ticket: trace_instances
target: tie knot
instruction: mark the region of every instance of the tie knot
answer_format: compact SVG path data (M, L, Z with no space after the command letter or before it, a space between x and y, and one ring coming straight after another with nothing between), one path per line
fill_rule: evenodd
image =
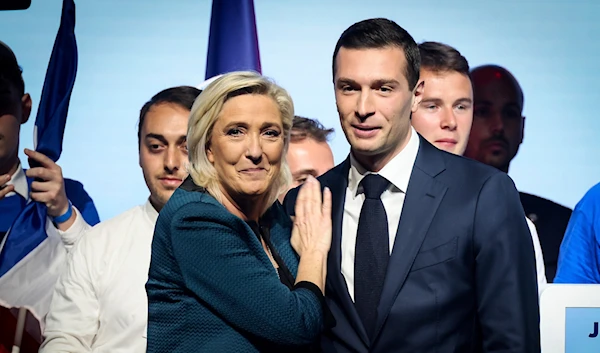
M389 184L388 180L381 176L376 174L369 174L363 178L361 182L366 199L379 199L381 195L387 188Z

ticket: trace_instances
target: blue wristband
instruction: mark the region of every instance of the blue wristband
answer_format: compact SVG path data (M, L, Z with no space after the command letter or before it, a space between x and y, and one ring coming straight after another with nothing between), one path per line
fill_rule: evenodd
M70 200L68 202L68 210L63 215L56 217L53 218L53 222L57 224L63 223L67 221L71 217L73 212L72 209L72 204Z

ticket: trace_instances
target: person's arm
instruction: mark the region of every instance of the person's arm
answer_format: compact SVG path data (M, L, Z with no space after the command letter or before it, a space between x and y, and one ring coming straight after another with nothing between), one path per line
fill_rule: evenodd
M289 345L308 344L313 342L322 330L323 316L320 300L313 290L300 286L291 291L279 281L275 269L259 244L242 221L232 215L225 215L221 207L206 203L198 202L187 204L171 213L164 208L156 228L156 234L166 233L171 243L173 255L177 262L187 288L199 298L207 306L231 325L238 329L280 344Z
M43 154L26 148L25 153L37 165L26 172L27 176L36 179L31 185L31 200L43 203L47 206L48 214L58 232L68 252L75 243L86 231L99 222L98 216L93 202L81 184L64 178L60 166Z
M535 257L532 241L518 193L511 179L505 173L496 173L487 180L480 191L477 204L473 231L475 259L476 263L475 276L478 317L481 331L484 352L540 353L539 310Z
M526 219L533 243L536 263L536 267L538 287L538 291L540 295L545 288L547 284L547 280L545 272L545 268L544 259L540 242L538 233L536 228L533 222L528 218Z
M586 213L590 210L589 206L585 206L584 198L576 207L572 214L560 248L557 272L553 283L597 284L600 283L600 270L597 256L600 245L597 240L594 230L593 223L593 215Z
M73 211L72 212L76 214L75 220L71 226L66 230L56 229L61 238L63 244L68 252L70 252L76 243L83 235L85 233L91 229L91 227L83 218L81 214L75 206L72 207Z
M63 352L90 352L93 340L99 328L99 304L88 260L85 255L94 250L89 247L84 238L72 252L72 256L68 262L67 267L60 277L56 285L52 299L49 312L46 317L44 335L45 339L40 349L40 353Z

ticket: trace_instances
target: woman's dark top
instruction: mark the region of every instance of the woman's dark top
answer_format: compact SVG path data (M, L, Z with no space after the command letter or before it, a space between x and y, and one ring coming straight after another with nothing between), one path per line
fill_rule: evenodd
M149 310L148 321L148 352L311 352L317 347L321 332L334 322L321 292L315 284L303 281L294 285L299 260L290 243L292 222L277 201L261 218L261 226L252 226L233 214L202 188L196 186L189 177L173 195L161 211L155 228L147 289ZM256 234L256 229L271 251L280 269L279 276Z

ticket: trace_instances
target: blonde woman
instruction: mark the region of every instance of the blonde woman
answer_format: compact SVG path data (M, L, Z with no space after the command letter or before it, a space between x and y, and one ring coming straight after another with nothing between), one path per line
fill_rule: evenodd
M323 299L326 273L326 260L331 240L331 195L327 189L322 193L317 179L311 179L301 191L294 225L276 199L290 182L290 173L285 159L294 112L292 100L285 90L258 74L250 72L235 72L224 75L208 85L195 102L190 115L187 139L191 174L161 211L155 231L147 290L149 302L148 352L278 352L309 351L317 346L316 341L325 326L324 312L328 312Z

